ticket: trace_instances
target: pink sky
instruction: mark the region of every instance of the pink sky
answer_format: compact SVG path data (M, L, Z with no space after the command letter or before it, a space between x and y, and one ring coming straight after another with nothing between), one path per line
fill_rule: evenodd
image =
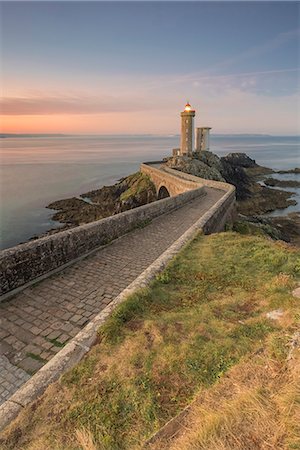
M264 79L282 75L278 73L257 73L235 74L219 77L208 77L198 74L184 74L180 76L150 77L136 78L107 78L91 77L89 87L82 89L81 79L73 78L72 83L60 82L54 79L43 84L38 78L34 83L30 80L23 80L23 84L20 88L17 82L11 81L5 83L5 96L2 101L2 109L6 114L1 116L2 132L11 133L44 133L139 134L147 133L162 134L174 134L179 132L180 112L188 99L196 110L196 122L199 126L210 125L215 133L250 133L295 134L299 128L299 103L297 93L288 93L277 97L258 93L256 88Z

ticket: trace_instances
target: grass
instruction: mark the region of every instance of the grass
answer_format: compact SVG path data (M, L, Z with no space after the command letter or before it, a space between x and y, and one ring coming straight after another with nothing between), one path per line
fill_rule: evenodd
M128 177L127 176L127 180L129 187L126 191L121 194L120 199L122 201L126 201L131 198L135 197L145 192L151 191L151 189L155 195L156 191L156 190L154 185L149 176L146 175L140 172L138 172Z
M54 345L54 346L62 348L63 347L67 344L68 341L67 341L63 343L61 342L57 339L47 339L46 337L46 340Z
M26 356L27 356L35 360L40 362L45 363L48 361L44 359L39 355L34 353L28 352L27 351Z
M24 409L17 420L1 435L0 449L102 450L138 449L159 428L200 395L210 400L204 410L200 408L193 416L196 425L183 445L179 443L176 448L181 449L300 448L283 446L295 444L293 419L289 419L295 408L294 391L287 386L293 386L287 364L288 346L300 313L299 300L292 297L291 292L300 276L299 252L291 247L259 237L228 232L209 236L200 236L180 253L148 288L133 295L120 305L99 332L99 343L95 345L84 360L47 389L42 398ZM268 430L265 447L239 447L237 443L247 437L247 430L261 423ZM267 319L266 313L280 307L284 314L276 321ZM272 370L274 386L265 382L269 367L276 367ZM278 386L282 389L282 396L275 409L274 404ZM198 425L197 417L204 418L198 435L193 434ZM166 449L170 443L155 444L155 448ZM231 392L240 391L241 395L230 398ZM254 362L260 370L250 371ZM271 447L279 438L281 446ZM269 410L272 414L268 423Z

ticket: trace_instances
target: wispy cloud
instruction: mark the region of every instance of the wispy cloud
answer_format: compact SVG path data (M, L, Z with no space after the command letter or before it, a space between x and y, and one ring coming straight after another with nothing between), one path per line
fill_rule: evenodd
M299 39L300 35L300 28L289 30L290 31L280 33L276 36L257 46L252 47L242 52L237 54L230 58L227 58L215 65L210 67L209 70L223 69L234 64L242 61L246 59L256 58L257 57L265 54L283 46L292 40Z
M149 81L149 83L145 83L145 87L152 89L157 89L166 86L184 84L191 83L195 86L199 85L206 82L211 82L215 81L217 83L227 82L231 80L236 80L239 84L244 79L251 77L262 77L274 75L295 74L300 73L300 68L289 68L287 69L279 69L260 71L243 72L239 72L227 74L206 74L202 72L196 72L184 74L180 75L159 77L154 80Z
M51 97L41 96L29 97L4 97L0 102L0 110L3 115L33 115L72 114L95 114L104 113L127 112L136 112L147 109L151 109L155 106L150 102L136 98L126 98L102 96L98 98L90 96L63 96Z

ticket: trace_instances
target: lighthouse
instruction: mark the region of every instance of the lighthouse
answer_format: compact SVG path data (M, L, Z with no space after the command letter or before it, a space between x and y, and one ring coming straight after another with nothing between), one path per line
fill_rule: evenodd
M183 112L181 112L181 135L180 156L192 156L193 149L194 143L194 124L195 110L193 110L191 106L188 101Z

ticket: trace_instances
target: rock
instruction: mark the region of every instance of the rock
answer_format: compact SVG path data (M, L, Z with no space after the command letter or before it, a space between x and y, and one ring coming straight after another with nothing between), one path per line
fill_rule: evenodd
M139 206L150 203L157 200L156 189L154 185L151 181L149 177L144 174L138 173L126 178L125 182L127 189L120 194L119 203L117 207L118 213L126 210L132 209Z
M210 167L215 169L221 173L222 168L222 164L221 160L218 156L213 153L209 151L201 151L200 153L196 152L194 153L194 157L197 159Z
M232 184L236 187L236 196L237 200L244 200L251 197L252 193L252 189L251 188L253 183L250 177L248 176L243 167L239 167L234 165L233 166L225 159L221 159L222 165L221 173L226 182Z
M300 174L300 168L293 168L295 169L284 170L280 170L275 173L284 174L290 174L288 173L295 174Z
M272 169L261 166L257 164L255 160L252 159L244 153L231 153L226 156L221 158L222 163L228 163L232 168L236 167L237 168L243 168L246 175L251 177L255 177L275 172Z
M238 203L238 212L248 216L253 215L263 214L277 209L281 209L296 204L296 201L290 198L293 193L276 189L276 190L265 187L256 182L256 176L274 172L271 169L260 166L252 159L244 153L231 153L226 156L221 158L209 151L204 151L200 153L194 153L193 158L176 156L165 159L166 165L174 169L203 178L219 181L225 181L236 187L236 196Z
M268 216L245 216L239 213L237 221L233 224L233 230L243 234L261 234L266 235L276 240L282 240L284 241L300 247L300 213L295 212L284 216L266 217Z
M272 178L268 178L264 180L264 184L268 186L289 187L300 187L300 182L295 180L280 180Z
M47 208L59 211L53 215L52 220L58 221L62 223L77 225L83 224L92 221L97 220L103 217L103 210L100 206L87 203L82 199L73 197L73 198L59 200L49 204Z
M215 167L211 167L198 159L195 158L175 156L175 157L170 158L166 161L166 165L171 168L202 178L219 181L225 181L221 174Z
M281 216L269 217L267 219L270 225L277 229L281 234L281 239L292 244L300 247L300 212L294 212L285 216Z
M249 168L258 167L256 161L252 159L244 153L231 153L226 156L221 158L221 160L226 162L228 163L232 166L236 166L240 167Z
M72 226L75 226L101 219L115 214L124 211L149 203L157 199L155 186L145 174L139 172L122 179L114 185L110 186L105 186L100 189L91 191L81 195L81 198L72 198L60 200L52 203L47 206L48 208L58 210L54 215L52 219Z
M296 201L290 198L294 193L277 189L273 189L261 186L257 183L251 185L251 194L249 198L245 199L240 199L237 206L238 212L247 216L263 214L279 209L283 209L291 205L295 205L298 203Z

